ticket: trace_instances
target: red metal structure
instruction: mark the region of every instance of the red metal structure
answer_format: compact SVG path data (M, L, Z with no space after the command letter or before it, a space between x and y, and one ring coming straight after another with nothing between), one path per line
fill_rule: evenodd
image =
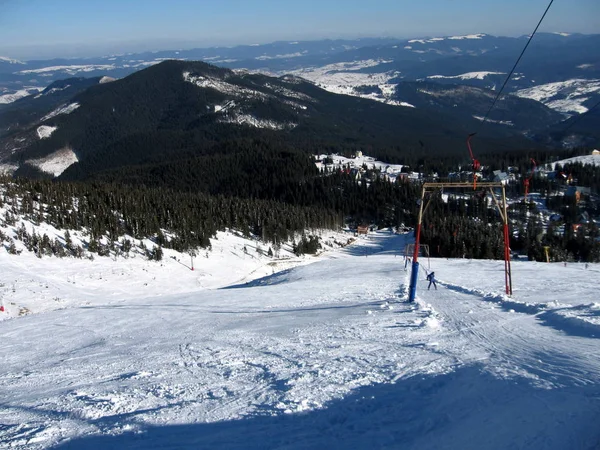
M476 172L479 171L480 167L481 167L480 162L476 159L475 158L473 154L470 142L471 138L477 133L472 133L468 135L467 144L467 146L469 151L472 162L473 168L473 190L477 189L476 188L476 183L477 177Z
M418 278L419 266L418 259L419 254L422 220L432 198L431 196L425 205L425 195L427 191L446 190L451 188L458 189L472 188L470 183L435 182L437 183L423 183L418 222L415 231L415 240L409 290L409 302L415 301L416 295L416 289ZM503 221L504 252L505 280L505 291L507 295L512 295L512 277L510 259L510 238L508 220L507 203L504 184L500 182L480 182L479 188L484 189L488 188ZM493 189L500 189L502 196L502 202L500 203Z
M527 197L531 178L532 178L537 166L536 161L532 158L530 158L531 161L533 165L531 172L528 177L524 179L525 192L524 196L524 200L527 201Z

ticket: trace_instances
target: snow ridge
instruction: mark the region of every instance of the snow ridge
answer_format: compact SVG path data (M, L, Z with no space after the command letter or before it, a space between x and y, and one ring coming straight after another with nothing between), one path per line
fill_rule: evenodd
M567 115L586 113L589 109L582 104L590 98L590 95L596 95L600 93L600 79L572 79L562 82L557 82L540 85L529 88L516 91L514 95L539 101L551 108Z
M66 105L64 105L56 109L45 116L41 119L41 122L43 122L57 116L57 115L64 114L69 114L76 110L80 105L80 104L76 102Z

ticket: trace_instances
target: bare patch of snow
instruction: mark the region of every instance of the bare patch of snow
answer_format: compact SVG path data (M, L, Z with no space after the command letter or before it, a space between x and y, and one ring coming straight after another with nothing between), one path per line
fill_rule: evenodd
M43 158L28 160L27 163L32 165L47 173L53 174L55 177L60 175L70 166L79 160L71 148L65 147Z
M43 90L45 88L33 87L29 87L9 94L0 95L0 104L8 104L25 97L36 93Z
M475 39L481 39L487 35L485 34L471 34L469 35L465 35L448 37L448 39L453 40Z
M115 78L107 76L103 76L99 81L99 84L102 84L110 82L115 81Z
M6 57L0 56L0 61L5 62L12 64L19 64L24 65L25 63L19 60L14 59Z
M36 69L32 69L24 70L17 72L20 74L39 74L51 72L64 72L68 74L74 74L80 72L89 72L99 70L113 70L117 68L114 64L106 65L90 64L92 65L70 65L52 66Z
M296 53L282 54L271 56L264 55L254 58L257 60L268 60L277 59L294 58L303 56L306 52L294 52Z
M566 164L570 164L577 163L585 165L589 165L600 166L600 155L584 155L560 160L549 164L546 166L550 166L551 170L555 170L557 164L563 166Z
M470 72L458 75L453 76L435 75L429 76L426 78L435 79L453 79L455 78L464 80L471 79L477 79L482 80L486 77L490 75L503 75L506 73L500 72L480 71L482 72Z
M15 172L18 168L18 166L14 164L4 163L0 163L0 174L11 174Z
M80 104L76 102L70 104L61 106L42 118L41 121L43 122L58 115L63 114L69 114L76 110L80 105Z
M258 128L277 130L294 129L298 124L290 123L282 123L271 120L261 119L255 117L249 114L233 114L235 115L227 116L220 120L223 123L233 123L243 125L247 125Z
M241 95L253 98L264 98L268 97L265 93L239 86L229 83L224 80L214 77L207 77L200 75L194 75L187 71L183 73L183 79L187 82L194 84L199 87L213 89L229 95Z
M37 134L40 140L41 139L45 139L50 137L51 135L57 128L52 126L42 125L37 128Z
M600 93L600 79L573 79L568 81L549 83L540 85L529 88L516 91L514 94L520 97L536 100L555 110L565 114L580 113L585 113L588 109L582 104L589 99L589 95Z
M493 120L489 118L487 118L486 121L488 122L495 123L503 125L512 126L514 126L515 125L511 122L513 121L505 121ZM474 118L480 121L483 121L485 117L481 116L473 115Z

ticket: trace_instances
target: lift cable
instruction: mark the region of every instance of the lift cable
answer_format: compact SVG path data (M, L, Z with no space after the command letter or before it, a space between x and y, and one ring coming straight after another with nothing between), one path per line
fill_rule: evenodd
M551 0L533 32L529 37L529 38L521 53L510 72L506 78L501 88L498 92L495 98L483 119L481 125L483 125L487 119L491 111L495 105L501 94L504 88L514 72L517 66L529 45L533 37L537 31L542 22L551 6L554 0Z
M596 107L600 106L600 101L598 101L595 105L590 108L585 112L576 117L565 129L561 131L561 133L565 133L572 127L588 114L593 111Z

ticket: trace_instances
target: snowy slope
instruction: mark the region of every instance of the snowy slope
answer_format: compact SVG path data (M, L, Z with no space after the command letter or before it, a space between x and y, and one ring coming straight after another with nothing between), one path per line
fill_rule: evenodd
M8 104L25 97L36 93L43 90L43 88L33 87L29 87L25 89L16 90L18 91L0 95L0 104Z
M547 165L551 167L551 170L555 170L556 165L559 164L563 167L565 164L576 163L580 163L586 165L595 165L600 166L600 155L584 155L565 159L563 159Z
M167 258L161 263L97 258L94 262L11 256L0 250L4 297L23 295L33 304L64 303L63 309L54 308L0 322L1 381L0 442L7 448L103 449L108 448L320 448L495 449L518 448L555 449L596 448L600 442L597 424L600 414L600 306L596 299L598 266L513 262L514 298L503 296L503 262L435 259L420 261L437 272L438 290L427 291L424 276L420 276L417 305L405 304L408 279L400 253L410 236L380 232L341 250L313 259L314 263L272 273L275 269L266 265L263 278L245 278L244 271L231 265L238 257L222 255L224 265L205 264L204 269L192 272L180 262ZM218 278L233 286L220 290ZM216 262L220 250L212 250Z
M542 102L547 106L560 112L570 115L584 113L589 109L583 104L594 96L600 95L600 80L592 79L574 79L565 81L544 84L516 91L514 94L521 97L531 99Z

